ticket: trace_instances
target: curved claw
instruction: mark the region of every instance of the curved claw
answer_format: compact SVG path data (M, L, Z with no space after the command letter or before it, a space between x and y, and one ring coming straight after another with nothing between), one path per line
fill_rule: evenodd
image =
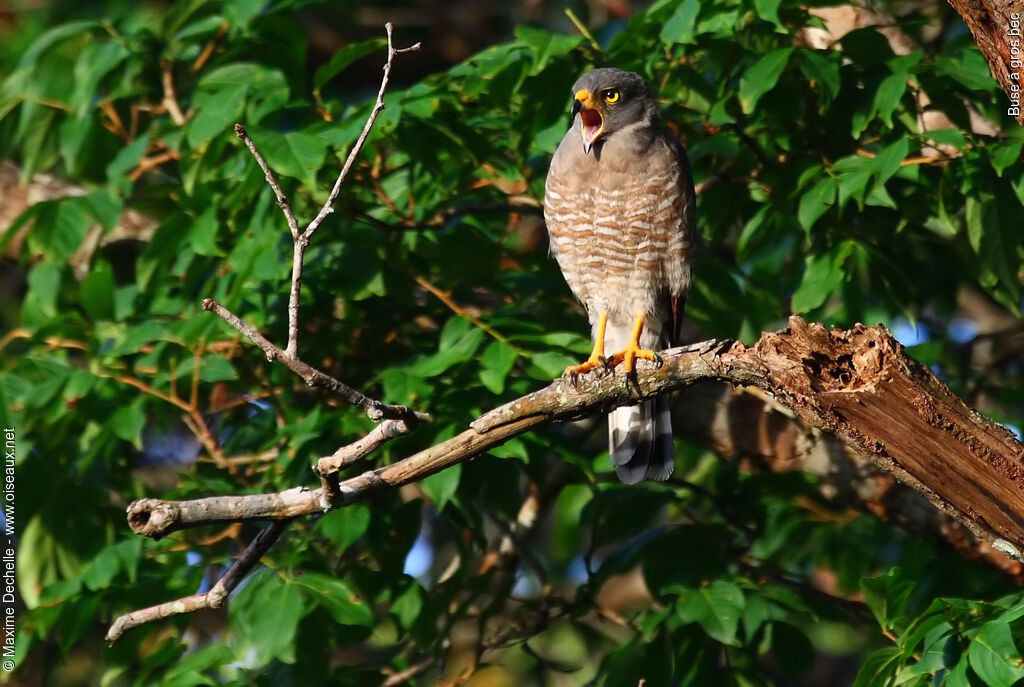
M578 382L579 376L585 374L603 366L603 356L592 356L588 360L578 365L573 365L566 368L562 376L563 378L568 377L575 388Z

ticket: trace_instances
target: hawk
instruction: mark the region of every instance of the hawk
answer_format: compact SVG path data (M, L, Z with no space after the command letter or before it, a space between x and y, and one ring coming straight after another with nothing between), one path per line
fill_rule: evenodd
M583 75L572 88L572 121L552 159L546 182L544 212L552 251L569 286L588 312L594 346L588 360L565 371L571 377L621 364L627 375L633 375L637 358L661 362L655 351L676 344L691 273L690 255L696 226L695 194L687 153L675 136L661 125L657 105L644 79L636 73L603 67ZM634 406L617 408L609 414L609 452L619 478L630 485L646 478L664 481L674 468L668 395L663 394Z

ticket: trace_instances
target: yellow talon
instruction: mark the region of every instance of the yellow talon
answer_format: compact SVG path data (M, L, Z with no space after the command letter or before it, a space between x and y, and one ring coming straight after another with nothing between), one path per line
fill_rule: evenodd
M609 367L613 368L619 364L623 364L626 375L632 375L635 371L635 360L644 359L652 361L660 366L662 361L655 351L640 348L639 342L643 329L644 317L641 313L636 319L630 342L623 351L610 356L607 361Z
M593 350L589 358L583 363L578 365L568 366L562 376L568 376L575 385L577 377L599 367L605 369L607 368L607 361L604 356L604 346L605 332L607 317L605 313L601 313L599 317Z

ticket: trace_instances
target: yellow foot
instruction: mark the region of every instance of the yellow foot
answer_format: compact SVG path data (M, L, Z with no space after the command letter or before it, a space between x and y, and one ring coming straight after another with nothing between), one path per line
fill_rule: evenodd
M568 366L563 373L563 377L569 377L574 386L579 375L585 374L595 369L607 369L607 362L603 355L592 354L588 360L578 365Z
M563 374L563 377L569 377L574 386L579 375L585 374L597 368L608 369L607 362L604 356L604 341L607 317L605 313L600 313L596 330L593 350L588 360L581 364L567 367Z
M612 369L621 363L624 367L625 375L629 377L635 375L635 360L640 359L652 360L659 368L664 362L654 351L641 348L639 343L644 324L644 317L642 313L637 316L631 338L629 343L623 351L609 356L607 360L607 368Z
M651 350L642 349L637 345L631 343L624 351L614 354L607 359L607 367L612 368L622 364L626 375L631 375L635 373L635 361L638 359L644 359L652 361L660 368L663 363L661 357L655 352Z

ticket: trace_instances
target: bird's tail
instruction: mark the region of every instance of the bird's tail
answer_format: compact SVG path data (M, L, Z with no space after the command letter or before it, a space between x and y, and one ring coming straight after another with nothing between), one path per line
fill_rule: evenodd
M618 476L625 484L633 484L645 479L666 480L673 471L674 461L669 398L668 394L661 394L638 405L618 408L609 413L609 451Z

